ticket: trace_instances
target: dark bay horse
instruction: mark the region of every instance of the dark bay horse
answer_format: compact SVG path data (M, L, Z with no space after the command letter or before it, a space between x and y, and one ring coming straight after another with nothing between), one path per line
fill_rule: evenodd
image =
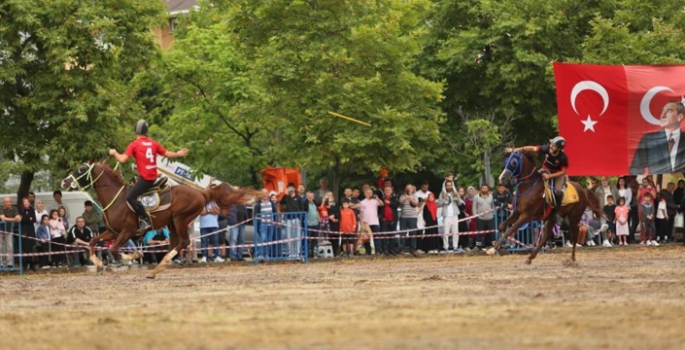
M500 224L498 228L500 232L506 230L502 236L488 252L491 256L499 251L504 241L518 230L523 224L536 220L543 220L545 213L546 205L543 196L546 181L538 171L533 153L520 153L514 150L506 160L504 169L499 178L500 183L505 183L514 178L516 182L515 210L513 214L505 221ZM579 198L578 202L562 206L558 211L559 217L568 219L572 245L571 262L575 264L575 256L576 242L579 230L578 226L586 207L590 207L595 217L599 218L604 216L599 200L594 192L584 188L578 183L568 181L567 186L572 186L576 189ZM537 255L549 237L556 222L556 215L550 215L545 222L543 235L525 263L530 264Z
M103 162L97 163L85 164L76 170L60 183L63 188L69 190L94 188L97 194L98 199L103 206L103 217L107 230L92 239L89 246L90 259L96 265L98 269L102 269L102 263L95 253L95 246L99 241L115 239L110 249L112 254L118 259L130 260L140 258L140 253L126 254L118 254L118 249L138 231L139 224L137 215L127 206L126 195L129 188L125 183L121 175ZM170 249L163 259L147 277L154 278L178 254L190 244L189 232L189 226L195 220L210 201L214 201L220 208L223 214L227 213L231 206L243 204L260 195L255 191L248 188L239 188L223 183L210 189L203 191L186 186L175 186L171 187L172 197L171 205L167 210L156 212L152 215L152 225L157 228L168 226L170 233Z

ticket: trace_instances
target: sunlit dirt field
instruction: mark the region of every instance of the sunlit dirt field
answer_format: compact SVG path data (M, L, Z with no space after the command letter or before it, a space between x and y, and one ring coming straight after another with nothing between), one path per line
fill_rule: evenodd
M296 263L261 265L208 265L168 269L155 280L147 280L143 269L99 275L84 272L0 277L0 349L269 349L365 349L374 348L397 349L605 349L685 349L685 247L671 246L581 250L578 255L579 267L563 267L567 252L544 253L530 266L524 265L522 255L493 258L485 256L432 256L373 259L359 258L303 264Z

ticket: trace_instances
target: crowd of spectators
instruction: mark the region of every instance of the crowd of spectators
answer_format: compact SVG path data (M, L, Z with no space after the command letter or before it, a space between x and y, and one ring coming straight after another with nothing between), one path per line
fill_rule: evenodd
M297 257L303 250L302 234L305 220L309 237L307 255L316 257L318 245L331 245L334 256L418 254L461 254L468 251L482 251L493 244L495 224L506 219L513 209L514 192L500 184L493 190L487 185L472 187L457 186L452 174L447 174L440 188L433 193L427 181L421 181L418 189L411 183L403 185L399 194L391 180L384 173L374 186L367 182L361 189L345 187L339 201L322 178L316 191L309 191L302 185L290 185L280 199L277 193L263 189L261 199L249 206L233 206L224 217L215 203L209 203L200 216L201 249L193 255L191 246L184 260L204 262L244 261L246 223L253 217L254 239L262 244L253 251L255 258L260 259L276 256ZM627 176L611 181L606 177L588 179L587 186L596 193L605 214L605 218L594 218L588 207L583 217L576 246L624 246L635 244L655 246L674 241L674 234L683 230L682 212L685 207L685 181L669 182L663 190L655 185L652 177ZM15 207L10 198L4 198L0 219L5 225L4 231L22 229L22 251L47 254L24 258L24 266L34 269L67 266L91 265L85 249L92 237L105 230L102 214L92 202L86 200L82 215L72 219L61 201L61 191L55 191L53 195L58 206L48 211L41 200L36 200L32 193ZM124 246L132 249L147 248L142 262L157 263L162 259L170 241L167 227L148 232L136 242L130 241ZM0 237L0 247L3 253L0 266L12 267L16 260L11 255L18 240L17 235L2 233ZM112 242L102 241L97 255L107 263L115 262L107 247ZM566 246L571 246L568 225L562 222L560 231L566 236ZM275 220L274 213L299 213L303 216L287 216L281 221ZM286 239L285 243L267 244L277 239ZM475 231L482 232L476 235L459 235Z

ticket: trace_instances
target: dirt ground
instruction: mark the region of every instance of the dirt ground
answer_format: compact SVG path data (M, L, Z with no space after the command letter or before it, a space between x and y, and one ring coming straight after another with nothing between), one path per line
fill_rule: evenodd
M455 349L683 349L685 345L685 247L671 246L580 250L578 257L579 267L564 267L562 261L568 257L567 252L542 254L531 266L524 265L522 255L493 258L485 256L432 256L373 259L361 258L304 264L236 265L225 264L168 269L155 280L146 280L143 269L102 275L75 273L0 277L0 349L307 349L432 348Z

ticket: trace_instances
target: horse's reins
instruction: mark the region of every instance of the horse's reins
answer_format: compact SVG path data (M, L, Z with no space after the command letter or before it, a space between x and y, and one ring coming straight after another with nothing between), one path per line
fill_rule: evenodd
M93 179L92 172L94 168L94 164L89 164L86 172L77 178L72 173L68 178L72 179L75 184L76 182L77 189L84 191L91 187L96 188L95 183L101 178L105 171L104 170L99 174L97 178ZM123 184L115 196L106 207L102 208L100 205L95 202L92 203L102 211L105 222L106 228L114 233L119 233L112 228L109 222L106 211L115 203L119 196L123 191L127 185ZM90 180L90 184L83 187L80 186L79 180L85 176L87 176L86 180ZM118 168L119 164L118 161L114 169L115 170Z
M528 175L524 177L520 177L521 168L523 163L521 153L514 152L519 155L518 163L515 171L519 175L516 175L507 168L509 167L505 167L505 171L509 172L513 175L516 180L516 187L515 189L517 194L514 199L514 210L516 210L518 204L518 200L521 195L524 195L531 191L540 180L540 177L536 178L535 181L523 181L533 176L537 169L534 165L532 171ZM533 183L533 185L523 193L519 193L518 190L519 186L528 183ZM509 163L510 159L507 160L507 166ZM510 158L515 155L511 154Z

